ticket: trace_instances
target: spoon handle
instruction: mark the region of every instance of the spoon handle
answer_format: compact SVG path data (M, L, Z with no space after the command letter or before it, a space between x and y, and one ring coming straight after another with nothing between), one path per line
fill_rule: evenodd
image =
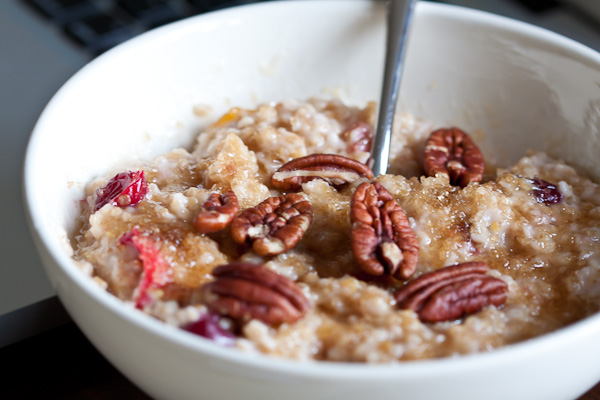
M402 73L403 60L406 38L414 6L416 0L387 0L387 28L386 55L383 84L377 126L371 154L373 172L375 176L387 173L392 127Z

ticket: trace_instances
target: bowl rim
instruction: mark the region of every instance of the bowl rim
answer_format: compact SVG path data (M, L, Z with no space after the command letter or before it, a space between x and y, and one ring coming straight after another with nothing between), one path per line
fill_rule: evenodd
M261 354L247 353L234 348L222 347L209 340L164 323L129 306L123 307L124 302L101 288L75 265L73 259L62 250L55 233L43 219L35 186L36 154L39 150L39 137L44 135L47 117L67 94L70 86L94 69L136 46L151 46L156 37L167 35L183 35L199 21L227 16L232 17L242 16L249 11L260 12L262 8L288 10L297 7L306 7L311 2L310 7L348 7L350 3L344 0L324 0L314 1L290 0L292 1L251 4L213 12L178 21L142 34L108 51L86 65L65 83L47 104L36 122L27 144L23 168L23 190L27 221L39 251L45 251L50 255L58 269L96 302L122 321L126 321L179 348L205 354L238 365L275 373L316 379L363 380L378 381L401 375L406 377L435 376L479 369L490 363L501 365L541 354L563 342L573 342L600 330L600 312L594 314L560 329L531 339L499 348L489 352L481 352L453 357L378 364L339 362L309 362L270 357ZM473 24L482 24L558 48L565 54L578 59L597 64L600 71L600 53L582 44L551 31L509 18L459 6L422 1L417 4L416 12ZM60 298L60 287L56 289Z

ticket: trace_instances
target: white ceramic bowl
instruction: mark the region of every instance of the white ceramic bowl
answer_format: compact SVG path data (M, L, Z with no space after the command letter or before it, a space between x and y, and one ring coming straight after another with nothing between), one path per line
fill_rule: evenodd
M54 288L73 319L95 345L121 372L155 398L250 399L393 399L570 399L580 395L600 379L600 314L551 334L489 353L449 359L374 366L328 363L303 363L252 356L219 346L189 333L172 328L126 306L92 282L73 262L68 238L73 233L84 184L110 168L138 158L148 159L177 146L189 146L203 123L191 110L194 104L212 104L215 115L234 105L251 106L263 101L336 93L348 102L361 104L379 98L385 31L383 5L366 1L320 1L312 2L276 2L228 10L186 20L147 33L112 50L90 63L65 84L44 110L31 137L25 164L25 193L32 231ZM550 32L496 16L460 8L422 2L417 7L401 95L401 108L420 117L482 133L485 157L503 165L517 160L527 148L543 149L570 162L600 180L600 55L581 45Z

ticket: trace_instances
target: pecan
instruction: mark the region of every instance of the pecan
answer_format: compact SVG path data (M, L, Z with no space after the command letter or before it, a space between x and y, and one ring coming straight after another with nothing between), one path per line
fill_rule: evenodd
M268 256L280 254L294 247L300 240L312 221L312 207L308 200L301 194L292 193L276 197L270 197L255 207L247 209L234 219L231 225L231 235L236 243L250 245L257 254L263 256Z
M500 279L487 275L488 265L483 262L466 262L461 264L452 265L423 275L407 284L398 291L395 296L398 306L402 309L410 309L416 312L421 320L425 322L439 322L453 320L468 314L474 313L489 305L499 306L505 303L508 287L506 283Z
M223 194L215 193L211 193L194 219L193 223L196 229L200 233L209 233L216 232L226 227L233 219L239 210L239 205L237 197L232 189Z
M303 183L316 179L323 179L335 187L338 187L362 177L369 179L373 179L373 174L370 168L366 165L358 161L343 156L332 154L313 154L308 156L303 157L292 160L282 166L272 177L271 181L273 186L285 190L292 190L296 191L301 189Z
M373 183L364 182L356 189L351 202L351 220L352 224L351 243L353 254L360 268L365 272L372 275L381 275L385 273L399 279L408 279L415 271L418 259L418 253L419 249L417 239L402 208L385 188L377 182Z
M212 311L242 322L252 319L257 319L271 325L294 322L301 318L310 308L310 304L298 285L291 280L272 271L260 264L254 264L242 262L235 262L230 264L220 266L214 269L212 273L216 280L202 286L202 297L208 308Z
M482 153L467 133L457 128L450 128L448 129L440 129L432 133L426 143L424 154L424 163L425 171L428 176L434 176L441 173L448 176L451 184L463 187L467 186L471 182L480 182L483 176L485 166Z
M341 133L341 137L348 145L347 150L350 154L362 152L370 152L372 144L372 129L370 125L361 121L357 121L349 126L346 130Z

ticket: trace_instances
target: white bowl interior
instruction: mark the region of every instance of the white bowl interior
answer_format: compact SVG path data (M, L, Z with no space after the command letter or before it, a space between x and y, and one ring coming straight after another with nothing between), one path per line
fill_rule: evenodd
M172 349L191 348L226 358L224 370L231 368L227 361L248 358L209 348L203 340L199 347L185 333L169 331L133 310L122 309L116 300L87 280L70 259L71 251L66 239L73 232L84 185L94 177L138 159L149 159L177 146L190 146L202 127L232 106L250 107L265 101L335 95L350 103L360 105L379 98L385 35L384 7L377 1L321 1L317 2L280 2L243 7L185 20L148 33L102 55L74 76L54 97L41 116L30 139L25 168L25 189L31 224L53 285L78 323L105 352L118 359L118 343L111 348L90 326L102 331L101 324L72 302L84 293L100 314L107 313L106 319L131 320L149 333L154 347L158 336L179 344ZM544 150L571 163L598 181L600 177L600 163L596 162L600 147L600 55L587 48L555 34L510 20L460 8L420 2L417 9L409 45L399 108L425 119L462 128L474 134L488 161L501 166L517 161L528 148ZM139 368L139 361L111 360L139 384L147 379L148 371ZM590 371L574 381L579 392L600 376L600 366L589 366ZM194 115L193 106L209 104L214 112L205 119ZM598 318L584 328L600 331ZM545 398L558 398L574 389L565 389ZM299 371L305 367L288 366L281 371ZM160 397L167 392L143 386ZM198 359L181 355L191 365Z

